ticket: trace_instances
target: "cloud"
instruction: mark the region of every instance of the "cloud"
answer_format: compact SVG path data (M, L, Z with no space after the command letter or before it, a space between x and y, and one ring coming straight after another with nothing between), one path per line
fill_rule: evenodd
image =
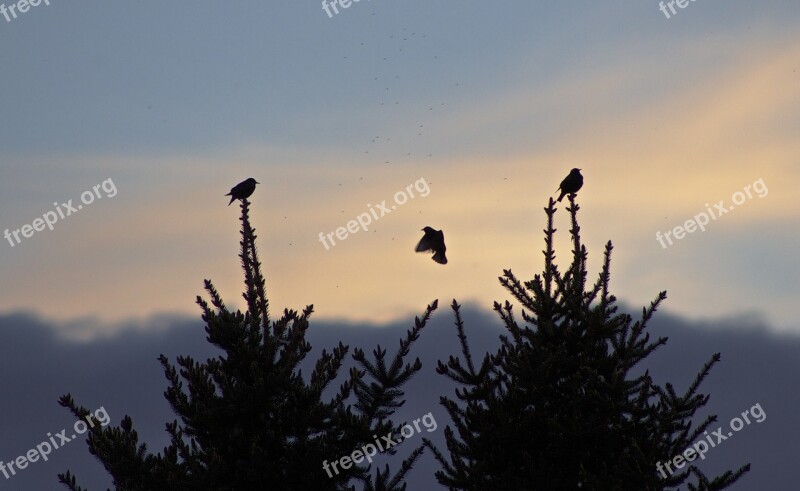
M121 328L112 336L76 341L63 332L73 333L74 327L48 322L32 314L8 314L0 317L0 366L3 376L3 407L0 458L6 462L46 439L46 432L55 433L73 424L72 416L56 403L58 396L70 391L80 403L91 409L103 406L116 426L125 414L131 415L142 439L152 451L158 451L168 442L163 424L175 418L162 395L167 384L156 358L161 352L174 360L177 355L190 355L201 360L218 354L206 341L201 321L172 318L158 329ZM709 452L702 464L703 471L718 472L750 462L754 465L741 484L748 489L790 489L796 482L791 472L796 444L794 438L800 431L794 408L800 406L800 394L791 390L800 367L800 337L771 334L761 323L752 319L732 319L694 324L658 311L649 329L651 336L669 336L669 342L653 354L639 369L649 369L658 383L672 382L678 392L685 391L696 373L714 352L722 352L722 359L703 386L703 391L712 395L707 411L718 414L721 425L759 403L768 417L762 424L748 426L717 448ZM460 354L451 309L442 306L410 353L421 358L424 369L407 385L406 404L397 415L398 420L413 419L432 411L439 430L426 435L443 448L443 429L450 421L437 399L440 394L452 395L455 387L435 372L436 361ZM92 490L103 489L110 484L100 465L89 454L81 438L54 452L48 462L36 462L9 481L17 489L58 489L55 474L70 469ZM382 325L318 322L312 319L308 335L315 355L341 340L352 347L373 348L377 343L394 351L414 319ZM475 356L497 349L501 323L495 315L466 306L462 311L472 351ZM409 489L429 489L436 463L428 452L410 474ZM395 465L411 448L400 447ZM312 364L316 356L310 356L305 363Z

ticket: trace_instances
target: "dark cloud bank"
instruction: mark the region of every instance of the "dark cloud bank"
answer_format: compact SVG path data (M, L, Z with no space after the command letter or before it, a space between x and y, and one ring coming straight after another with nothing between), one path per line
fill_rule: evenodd
M65 428L71 429L75 419L56 403L59 396L70 391L79 403L91 409L104 407L115 426L125 414L131 415L141 438L152 451L159 452L167 442L164 424L175 418L162 395L167 385L156 357L163 352L173 361L180 353L202 359L218 354L206 341L202 322L198 319L171 319L159 330L127 329L113 336L88 342L67 341L60 335L66 328L27 314L0 315L3 411L0 423L0 460L8 462ZM752 423L707 453L701 468L711 474L752 462L752 469L733 490L795 489L794 467L800 436L800 396L796 382L800 364L800 337L775 335L753 322L732 320L700 325L658 311L649 328L652 336L668 336L670 341L647 360L646 365L659 383L670 382L683 393L697 372L714 352L722 352L722 360L703 385L704 391L712 396L707 410L719 416L718 424L727 427L729 421L759 403L768 417L761 423ZM415 419L431 411L439 427L432 433L422 432L443 447L443 428L450 422L438 402L439 394L453 395L454 386L435 372L436 361L459 353L451 309L443 302L410 354L423 360L423 370L407 385L406 404L397 415L398 421ZM76 473L80 482L93 491L105 490L111 483L101 466L87 451L85 439L81 437L52 452L47 462L37 461L8 480L0 473L0 490L62 490L55 475L68 469ZM414 319L383 326L352 325L312 321L308 336L316 354L341 340L348 345L371 350L379 343L393 352ZM462 311L473 354L495 350L503 327L495 315L465 307ZM427 451L409 477L409 490L442 489L434 481L435 460ZM401 446L393 460L398 463L422 439L417 434ZM321 471L321 462L308 462L309 471Z

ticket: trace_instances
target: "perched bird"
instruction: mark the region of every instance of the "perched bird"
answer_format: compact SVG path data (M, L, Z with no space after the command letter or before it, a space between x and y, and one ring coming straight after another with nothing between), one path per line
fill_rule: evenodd
M418 252L434 251L432 259L440 264L447 264L447 259L445 255L446 248L444 240L444 235L442 231L433 229L432 227L427 226L421 230L424 231L424 235L417 245L415 251Z
M570 173L561 183L558 189L560 189L561 193L557 201L561 202L564 196L568 194L573 194L580 190L583 185L583 177L580 172L581 169L573 168Z
M260 184L253 178L248 178L248 179L238 184L232 188L230 192L224 196L232 196L228 206L236 199L245 199L252 195L255 189L256 184Z

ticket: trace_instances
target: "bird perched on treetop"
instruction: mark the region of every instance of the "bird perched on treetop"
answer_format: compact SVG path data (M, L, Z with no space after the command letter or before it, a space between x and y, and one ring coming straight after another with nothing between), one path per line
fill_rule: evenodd
M434 251L432 259L440 264L447 264L447 259L445 255L446 248L444 240L444 235L442 231L433 229L432 227L427 226L421 230L424 231L424 235L417 245L415 251L418 252Z
M570 173L561 183L558 189L560 189L561 193L557 201L560 202L566 194L573 194L580 190L583 185L583 177L580 172L581 169L573 168Z
M224 196L232 196L228 206L235 200L238 199L242 200L247 198L251 196L255 189L256 184L260 184L253 178L248 178L248 179L238 184L232 188L230 192Z

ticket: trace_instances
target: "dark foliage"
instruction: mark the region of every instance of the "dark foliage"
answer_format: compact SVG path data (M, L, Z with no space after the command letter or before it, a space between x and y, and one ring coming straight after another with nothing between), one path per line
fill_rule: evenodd
M419 359L409 364L404 361L438 304L434 301L408 332L395 356L387 358L387 351L378 346L369 360L361 349L354 349L352 357L356 363L330 400L322 395L342 370L349 348L341 343L330 351L323 350L307 382L298 366L312 349L305 339L312 305L299 312L286 309L278 320L271 322L262 272L255 245L256 235L249 221L249 201L242 200L241 259L245 277L247 312L230 312L210 281L204 283L212 304L198 297L208 341L221 350L220 356L201 363L188 356L178 357L176 369L163 354L160 358L169 386L164 395L179 419L165 425L172 442L158 454L149 453L145 444L140 443L131 418L125 415L119 427L95 427L90 430L87 441L90 453L98 458L112 478L117 491L233 490L349 490L360 484L364 490L405 490L404 477L423 451L423 445L411 450L396 474L376 468L374 476L366 461L328 476L322 462L336 460L375 440L374 435L397 433L398 426L388 419L404 403L402 386L422 368ZM88 412L67 394L59 402L79 418ZM82 491L71 472L59 475L60 482L73 491Z
M443 468L435 474L439 483L453 490L624 490L655 490L676 489L683 483L691 490L718 490L726 488L749 470L749 465L710 480L691 462L671 475L658 473L656 465L684 452L717 418L713 415L694 425L693 416L709 401L709 396L698 393L698 387L721 356L715 353L682 395L677 394L672 385L657 386L646 371L635 376L633 369L668 340L662 337L652 341L644 328L667 293L662 291L634 324L630 315L616 313L615 297L609 294L611 243L606 244L603 267L597 281L587 290L586 249L581 243L574 195L569 195L573 262L563 274L555 264L554 237L555 202L551 199L546 210L544 272L524 284L507 269L499 281L522 306L520 326L509 302L493 304L507 331L496 354L487 354L479 365L473 361L456 301L452 305L463 358L450 357L446 364L439 362L437 371L459 384L454 400L447 397L440 398L454 425L445 429L449 459L428 440L424 440Z

